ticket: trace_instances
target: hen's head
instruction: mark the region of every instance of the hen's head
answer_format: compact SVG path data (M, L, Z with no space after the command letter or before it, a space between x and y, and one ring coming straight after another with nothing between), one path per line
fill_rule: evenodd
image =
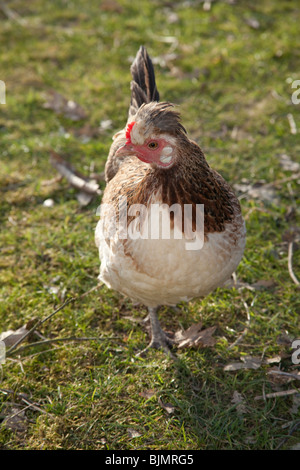
M163 168L170 168L175 163L176 159L178 143L178 138L186 132L180 121L180 116L174 109L172 104L165 102L152 102L141 106L131 122L127 125L126 132L126 143L116 151L116 156L136 155L141 161Z

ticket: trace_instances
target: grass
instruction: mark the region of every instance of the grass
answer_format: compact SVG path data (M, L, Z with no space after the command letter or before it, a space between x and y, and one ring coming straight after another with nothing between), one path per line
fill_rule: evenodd
M43 319L67 299L84 294L95 285L99 269L98 254L93 242L99 199L84 208L79 207L75 191L64 181L43 184L57 175L49 162L50 148L64 156L79 170L87 174L92 163L97 173L103 171L113 132L124 126L129 102L130 61L141 44L146 45L155 62L158 86L162 98L180 105L184 125L205 151L208 161L233 185L260 183L268 193L239 192L248 234L245 255L236 273L238 281L247 287L218 290L203 300L182 304L176 316L171 308L161 308L161 320L164 327L172 332L202 320L204 327L217 326L215 347L179 351L176 363L155 350L143 360L134 355L148 343L147 331L138 321L147 314L145 308L105 288L69 304L40 327L39 331L46 338L86 337L96 340L66 341L24 348L18 355L10 355L2 366L0 392L0 449L236 449L285 449L299 444L299 411L295 394L257 400L256 396L299 388L297 381L286 382L268 374L276 364L263 363L259 368L226 372L223 367L248 356L270 359L281 355L280 370L295 374L299 367L291 362L291 340L299 337L299 289L288 272L288 242L296 239L299 222L299 186L293 172L282 166L281 155L287 154L293 162L299 161L300 107L291 102L292 91L290 80L300 79L300 55L298 46L300 10L295 1L235 2L215 1L207 11L201 1L185 2L78 0L71 3L61 0L51 2L14 0L7 3L11 10L0 10L2 51L0 79L6 83L6 105L0 105L0 223L0 331L14 330L34 319ZM76 122L43 107L51 89L79 103L87 112L87 120ZM111 120L111 127L89 138L77 136L86 123L96 129L104 120ZM293 271L300 278L300 252L294 242ZM293 116L298 133L292 134L288 114ZM233 399L236 392L242 396L243 410ZM54 199L54 206L49 208L42 205L46 198ZM229 348L245 332L241 341ZM246 332L248 311L250 326ZM11 19L10 11L19 15ZM164 406L170 404L170 414Z

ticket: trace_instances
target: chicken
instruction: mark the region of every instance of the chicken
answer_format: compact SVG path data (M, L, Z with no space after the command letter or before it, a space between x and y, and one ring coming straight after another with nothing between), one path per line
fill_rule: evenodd
M100 219L96 228L95 238L101 262L99 279L109 287L148 307L151 330L151 340L148 347L161 348L169 352L172 341L162 330L157 314L160 305L174 306L180 302L207 295L227 281L238 266L243 254L245 243L245 227L238 199L223 177L209 166L200 147L190 139L173 104L159 101L153 66L145 48L141 46L132 65L131 98L126 126L113 137L113 141L105 167L106 186L101 204Z

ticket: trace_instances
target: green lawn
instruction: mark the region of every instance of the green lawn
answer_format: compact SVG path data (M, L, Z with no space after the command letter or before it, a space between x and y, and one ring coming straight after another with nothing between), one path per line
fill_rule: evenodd
M290 449L300 443L299 366L292 361L292 341L300 336L299 318L300 298L299 202L300 104L292 103L293 81L300 80L300 59L299 38L300 8L297 0L231 1L195 1L55 0L51 2L15 0L0 3L0 32L1 48L0 79L6 84L6 104L0 104L0 333L43 319L70 298L79 297L39 326L35 334L8 355L0 370L0 449ZM100 197L83 207L78 204L77 191L64 179L59 181L49 158L52 149L85 175L103 172L113 133L124 127L129 103L130 63L142 43L153 58L161 99L179 104L184 126L203 149L210 164L235 187L241 201L248 232L245 255L237 271L237 286L218 290L204 299L180 305L176 309L162 308L159 315L164 329L174 332L202 320L203 328L216 326L214 347L178 350L176 362L159 351L151 351L145 359L135 356L149 341L143 320L147 310L105 287L79 298L95 286L100 266L94 236ZM53 90L84 108L86 117L79 120L45 107ZM33 343L56 338L66 340L36 345ZM52 208L42 204L47 198L55 201ZM288 248L293 248L290 270L288 264ZM238 362L244 368L226 370ZM76 336L83 341L66 339Z

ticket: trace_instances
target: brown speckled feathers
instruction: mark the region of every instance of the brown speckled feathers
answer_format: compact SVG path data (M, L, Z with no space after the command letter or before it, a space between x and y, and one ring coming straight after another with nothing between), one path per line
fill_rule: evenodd
M102 200L103 206L95 237L101 262L99 279L109 287L148 307L151 326L151 347L162 347L168 352L169 340L160 328L156 312L159 305L175 305L180 302L207 295L228 280L237 267L242 257L245 245L245 227L239 202L229 184L208 163L200 147L189 138L176 108L170 102L160 102L155 80L153 66L145 48L141 46L131 68L132 77L130 106L125 128L115 134L105 168L106 186ZM168 236L152 236L152 229L160 226L160 220L151 218L154 205L159 206L164 217L164 227L168 227ZM204 222L199 229L197 215L198 204L204 211ZM188 242L193 237L193 243ZM176 206L176 211L171 208Z
M191 204L194 209L196 204L204 204L204 228L205 234L212 232L224 230L224 224L231 222L240 211L239 205L232 190L220 174L209 167L202 153L197 145L191 143L184 161L167 171L149 168L143 163L133 158L124 162L114 180L114 185L108 185L103 201L114 204L116 213L118 216L118 205L119 197L126 197L128 207L135 204L149 205L153 194L160 193L162 203L171 206L177 203L181 205L184 213L184 204ZM193 208L193 231L195 228L195 212ZM116 184L118 188L118 194L113 190Z

